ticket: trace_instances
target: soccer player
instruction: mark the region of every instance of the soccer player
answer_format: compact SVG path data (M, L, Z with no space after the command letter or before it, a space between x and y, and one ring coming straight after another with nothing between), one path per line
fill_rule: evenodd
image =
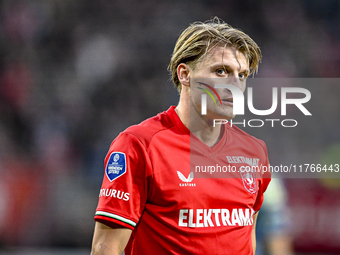
M255 254L255 234L256 218L263 201L263 194L271 179L243 170L250 166L268 166L267 150L264 142L227 123L220 125L214 125L214 119L233 119L233 95L229 89L215 88L213 83L195 82L200 79L222 79L244 92L246 84L247 77L257 70L261 55L258 45L246 34L216 18L206 22L195 22L182 32L175 46L169 67L174 82L180 94L178 106L172 106L166 111L137 125L131 126L121 133L112 143L105 159L105 172L95 217L96 222L92 247L92 254L135 254ZM213 178L212 170L227 171L228 167L233 170L231 174L234 178ZM202 114L202 94L208 94L214 97L207 101L206 108L207 114ZM197 178L198 173L207 175L212 178ZM205 167L194 164L204 161ZM207 165L211 173L206 172Z

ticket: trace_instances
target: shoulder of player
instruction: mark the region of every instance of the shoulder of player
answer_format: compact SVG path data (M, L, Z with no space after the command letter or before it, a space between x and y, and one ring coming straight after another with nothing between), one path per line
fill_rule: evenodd
M264 141L253 136L242 130L236 126L234 125L232 126L228 124L226 126L229 131L233 132L238 135L244 136L244 137L248 138L256 144L260 145L267 154L267 149L266 145Z
M129 127L120 134L120 136L124 134L126 134L132 136L140 142L146 147L148 147L154 136L158 134L163 131L170 129L173 125L173 124L168 116L165 112L162 112L155 116L147 119L140 123Z

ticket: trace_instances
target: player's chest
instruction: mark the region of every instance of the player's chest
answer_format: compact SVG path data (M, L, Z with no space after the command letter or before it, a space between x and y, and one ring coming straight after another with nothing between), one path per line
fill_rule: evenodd
M172 153L162 150L157 157L152 158L153 172L152 201L166 205L169 204L181 204L190 208L204 206L208 203L210 207L232 206L242 204L252 207L256 199L259 182L254 173L248 173L243 171L250 161L254 162L258 160L247 155L241 156L237 151L235 156L230 152L227 156L222 153L213 156L196 153L190 153L190 151L182 151L182 153Z

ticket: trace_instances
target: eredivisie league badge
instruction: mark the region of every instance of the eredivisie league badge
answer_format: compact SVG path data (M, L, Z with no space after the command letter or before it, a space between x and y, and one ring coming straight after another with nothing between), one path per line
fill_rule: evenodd
M107 164L105 172L107 177L110 181L111 182L121 176L126 173L126 157L124 153L120 152L112 152L110 156Z

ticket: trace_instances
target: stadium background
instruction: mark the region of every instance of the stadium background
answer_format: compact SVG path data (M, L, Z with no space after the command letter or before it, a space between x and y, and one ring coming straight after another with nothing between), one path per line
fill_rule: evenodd
M175 42L180 32L190 23L197 20L205 20L217 16L250 35L261 47L263 58L258 77L267 78L338 78L340 73L340 2L336 0L236 1L185 1L181 0L151 1L100 0L96 1L36 0L1 0L0 5L0 245L0 254L89 254L94 224L93 218L103 173L103 159L113 138L126 127L158 113L177 103L178 95L169 79L167 67ZM291 234L296 254L316 252L320 254L340 254L340 187L337 181L314 179L284 179L287 190L289 210L293 216ZM297 132L279 138L276 133L249 130L267 143L272 163L279 162L282 155L286 160L299 154L310 155L319 160L338 160L340 154L339 119L339 86L325 90L321 87L313 94L324 106L314 105L313 110L321 119L314 119L306 134Z

